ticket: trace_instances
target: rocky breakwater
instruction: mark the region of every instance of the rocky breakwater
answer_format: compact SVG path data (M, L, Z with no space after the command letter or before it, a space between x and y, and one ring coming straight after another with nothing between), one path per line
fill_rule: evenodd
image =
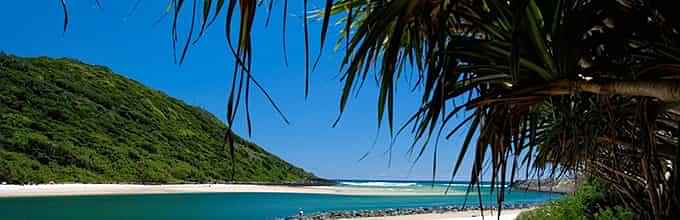
M546 179L542 180L519 180L514 182L512 186L513 189L518 190L530 191L545 192L566 193L570 193L576 191L576 187L577 185L575 179Z
M394 208L375 210L364 210L342 211L327 211L309 214L304 216L298 216L296 215L283 218L279 220L311 220L334 219L344 219L359 218L374 217L397 216L407 215L428 214L436 214L454 212L458 212L479 210L479 207L467 205L469 206L450 205L452 206L427 207L409 208ZM521 203L513 204L507 203L503 205L503 210L529 208L538 205L533 203ZM494 209L497 207L493 206L484 207L485 210L490 209Z

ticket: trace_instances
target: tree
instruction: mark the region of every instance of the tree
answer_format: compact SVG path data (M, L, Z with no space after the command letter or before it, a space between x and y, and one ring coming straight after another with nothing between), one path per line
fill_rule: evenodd
M330 20L338 16L346 25L342 35L346 41L342 70L344 87L339 108L342 115L352 91L358 89L370 73L379 78L378 123L386 118L390 131L398 135L411 126L414 139L412 149L420 158L431 139L439 137L454 115L470 112L446 137L468 126L467 133L454 169L453 178L465 156L474 156L471 186L478 186L485 162L490 162L492 183L513 181L517 169L522 168L556 176L569 171L584 173L604 180L626 206L644 217L666 218L680 213L680 170L674 168L680 159L678 140L680 113L680 15L674 12L672 2L657 0L561 0L547 1L525 0L502 1L496 0L326 0L325 8L308 14L308 1L304 0L305 63L307 76L316 62L310 61L308 18L314 16L321 17L320 43L324 45ZM247 107L250 87L265 91L250 74L252 40L250 34L258 5L272 6L274 1L239 0L203 0L203 15L196 12L198 1L173 0L169 3L173 14L173 45L180 43L180 63L184 58L193 38L200 37L221 12L225 14L227 38L236 63L228 103L228 125L233 125L237 107L243 96ZM394 128L393 111L395 82L406 67L416 67L417 85L423 87L420 109L399 128ZM192 7L190 36L182 42L177 37L177 19L184 18L178 12L184 7ZM231 39L234 15L238 13L238 39ZM281 4L285 29L288 0ZM503 202L505 187L500 184L498 202ZM200 26L193 27L195 18L199 18ZM250 133L250 115L245 115Z

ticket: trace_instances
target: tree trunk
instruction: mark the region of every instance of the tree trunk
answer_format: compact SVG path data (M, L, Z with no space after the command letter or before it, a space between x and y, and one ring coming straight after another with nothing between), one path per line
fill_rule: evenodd
M617 81L601 83L586 81L574 81L563 80L553 83L545 89L536 91L535 92L539 94L550 95L561 95L570 94L574 92L586 92L603 95L641 96L648 97L653 97L665 102L673 102L680 101L680 81L672 80L640 81Z

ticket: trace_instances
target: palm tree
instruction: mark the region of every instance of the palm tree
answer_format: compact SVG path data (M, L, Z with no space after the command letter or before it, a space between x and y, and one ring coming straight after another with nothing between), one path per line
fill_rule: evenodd
M340 100L340 115L344 111L350 93L359 88L371 73L379 79L378 124L385 118L390 131L397 135L410 128L414 139L411 150L420 158L432 138L439 138L454 116L460 114L466 115L445 137L450 137L464 127L468 128L451 179L455 176L464 158L472 155L474 160L470 186L478 186L485 162L490 164L492 184L512 182L520 168L536 173L559 175L565 172L576 172L602 179L627 207L648 218L666 218L680 213L680 170L674 167L680 162L679 131L680 105L680 16L668 0L559 0L547 1L525 0L327 0L324 9L308 11L308 0L303 0L306 75L316 63L310 60L308 18L321 17L320 43L324 45L330 21L336 16L343 22L345 43L342 71L344 87ZM250 72L252 42L249 36L259 4L271 10L274 1L240 0L214 0L192 1L172 0L169 4L173 18L173 45L178 45L179 61L183 60L192 40L197 39L221 13L225 14L227 38L236 63L228 103L228 124L232 125L242 96L247 109L251 86L267 94ZM422 86L420 109L400 127L394 128L393 111L395 82L408 66L416 69L417 86ZM192 7L191 24L187 40L177 39L177 20L183 17L179 12L184 7ZM238 39L231 39L234 17L238 14ZM284 30L289 2L282 0ZM506 189L500 184L498 202L502 203ZM245 114L250 132L250 115ZM202 2L203 14L196 12ZM268 94L267 99L278 109Z
M356 79L365 77L374 62L381 62L376 70L381 79L379 105L388 105L388 119L391 126L391 101L394 82L403 65L417 66L424 90L421 109L406 124L414 123L414 139L424 141L419 153L425 148L438 122L440 130L462 108L473 112L462 123L469 123L469 128L454 170L455 174L471 143L471 138L477 131L479 135L473 149L474 164L470 182L478 184L484 162L490 161L493 185L496 181L506 182L506 172L513 180L520 155L528 155L520 165L541 170L549 166L554 171L578 171L607 180L624 203L644 216L660 218L672 216L680 206L675 188L677 179L673 166L677 164L679 115L677 109L680 93L679 71L677 19L664 8L669 6L657 1L529 1L369 1L353 9L362 12L348 17L356 26L346 53L345 88L341 108ZM468 97L465 102L448 109L445 104L461 97ZM504 200L501 192L498 201Z

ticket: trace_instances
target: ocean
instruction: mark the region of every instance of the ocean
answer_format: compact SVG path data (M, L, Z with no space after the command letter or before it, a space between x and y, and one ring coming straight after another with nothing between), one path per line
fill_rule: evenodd
M468 185L462 181L453 183L448 194L443 193L447 186L448 182L414 181L372 181L340 180L337 187L358 187L363 190L411 192L417 193L406 195L375 196L371 195L341 195L286 193L195 193L140 195L68 196L0 198L0 219L6 220L23 219L103 219L224 219L276 219L294 215L302 208L308 214L325 211L352 210L369 210L395 208L431 207L468 204L466 205L478 206L478 193L471 193L466 200L465 191ZM512 191L506 193L506 204L537 204L558 198L562 195L550 193ZM489 192L489 185L483 184L481 198L486 206L496 203L496 194Z

